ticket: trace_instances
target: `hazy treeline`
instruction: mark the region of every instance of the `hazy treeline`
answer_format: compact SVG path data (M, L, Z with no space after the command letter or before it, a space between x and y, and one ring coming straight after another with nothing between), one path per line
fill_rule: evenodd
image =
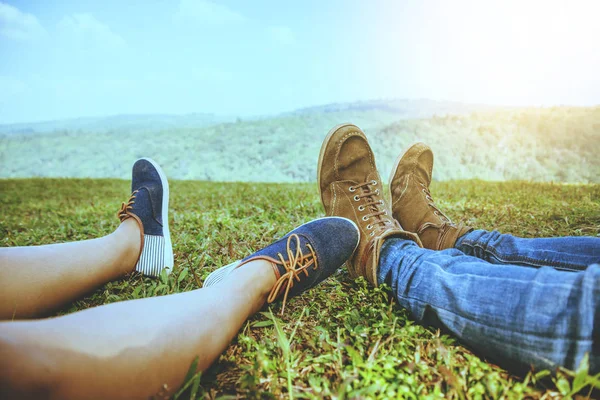
M331 127L342 122L353 122L365 130L374 149L382 176L386 180L396 156L414 142L423 141L434 149L436 160L434 179L440 180L477 178L489 180L523 180L600 183L600 107L584 108L568 107L484 110L468 114L437 116L415 119L388 107L347 107L332 109L311 109L278 117L223 123L203 127L187 128L179 126L160 131L148 130L58 130L48 133L0 133L1 177L129 177L130 166L136 158L145 156L157 159L171 178L222 181L259 181L282 182L316 180L317 159L322 141Z

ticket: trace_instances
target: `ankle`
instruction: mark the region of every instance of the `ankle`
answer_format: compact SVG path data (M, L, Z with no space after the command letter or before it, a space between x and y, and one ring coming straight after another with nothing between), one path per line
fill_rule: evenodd
M268 295L272 289L276 282L276 278L273 265L269 262L265 260L260 259L248 263L247 268L252 268L255 276L257 287L262 295Z
M261 259L249 262L234 270L228 280L231 283L235 282L240 286L240 290L252 293L254 298L258 300L254 306L254 312L259 310L265 303L269 294L276 282L276 277L270 262Z
M117 270L123 274L131 273L134 269L141 252L141 233L139 225L132 217L123 221L113 233L118 250L119 258L116 266Z

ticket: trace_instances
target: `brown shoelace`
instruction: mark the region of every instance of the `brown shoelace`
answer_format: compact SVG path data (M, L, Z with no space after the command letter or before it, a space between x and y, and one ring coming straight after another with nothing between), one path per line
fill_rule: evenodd
M121 222L122 222L129 218L133 218L137 223L139 227L140 233L140 248L138 257L136 261L136 265L141 256L144 246L145 239L144 234L144 228L142 223L138 216L134 214L130 213L130 211L133 207L138 190L136 190L131 194L127 203L122 203L121 207L117 213L117 216Z
M438 224L431 222L426 222L421 225L418 229L416 233L420 235L427 229L430 228L443 229L447 226L452 226L454 225L448 217L436 206L427 186L421 182L418 182L422 188L423 193L425 193L428 206L434 210L434 214L440 218L441 222Z
M370 234L370 236L374 236L376 232L384 229L388 223L392 223L388 220L383 218L383 216L387 216L387 210L380 210L380 206L384 205L383 200L377 199L380 194L380 190L378 189L372 190L371 186L376 186L379 182L372 180L348 188L352 193L359 189L362 189L362 194L358 194L353 197L356 202L363 198L367 199L366 204L361 204L358 208L359 211L369 210L371 212L363 216L361 220L366 221L375 217L375 220L367 225L367 230L375 229Z
M441 222L437 224L432 222L425 222L418 228L416 234L421 235L426 229L431 228L438 229L439 233L436 242L436 248L441 248L447 234L449 234L450 230L449 228L453 227L459 229L462 225L457 226L436 206L427 186L421 182L419 182L422 188L423 193L425 193L428 206L434 210L434 214L440 218Z
M138 189L131 194L131 195L127 203L123 202L117 214L117 216L121 222L130 217L130 215L129 211L133 208L133 204L135 203L136 194L138 193Z
M305 245L311 253L304 255L300 248L300 239L297 234L292 234L288 237L287 244L287 262L282 254L278 253L280 263L285 268L286 272L278 278L267 299L268 303L272 303L278 296L286 284L281 313L283 315L289 291L294 286L294 280L300 281L300 274L303 273L309 277L308 268L313 265L313 270L318 268L317 260L315 251L309 243ZM292 239L296 240L296 251L291 250Z

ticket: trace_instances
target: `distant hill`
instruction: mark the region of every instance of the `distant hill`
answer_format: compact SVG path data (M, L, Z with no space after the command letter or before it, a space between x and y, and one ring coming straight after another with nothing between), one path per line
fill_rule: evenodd
M234 121L235 117L222 117L211 114L196 113L184 115L154 114L145 114L119 115L103 117L90 117L62 120L0 125L0 134L18 134L49 133L59 131L115 132L144 131L155 132L170 129L193 128L199 128L220 123Z
M384 100L315 107L273 117L209 123L202 126L193 126L193 118L166 116L124 117L117 128L102 127L101 121L91 124L91 128L63 128L48 132L0 133L0 177L129 177L131 164L138 157L147 156L156 159L164 168L170 178L221 181L305 182L316 180L317 159L322 141L331 127L342 122L353 122L364 129L373 147L382 176L386 180L395 157L415 141L423 141L433 147L436 157L434 179L536 180L541 181L600 183L600 107L581 108L569 107L507 109L447 102ZM195 123L202 123L199 116Z
M381 99L377 100L362 101L349 103L335 103L307 108L297 110L288 114L295 115L321 113L329 113L353 111L357 112L380 111L388 112L403 118L411 119L416 118L426 118L435 115L446 115L451 114L455 115L469 113L477 111L488 111L500 109L500 107L485 105L445 101L438 101L426 99L409 100L405 99Z
M155 132L172 129L200 128L221 123L234 122L238 119L233 116L222 116L206 113L195 113L182 115L164 114L126 114L101 117L88 117L50 121L10 124L0 124L0 134L18 134L49 133L59 131L112 132ZM296 110L278 115L277 117L322 113L361 112L379 111L391 114L399 118L426 118L434 115L461 114L477 111L498 109L497 107L482 105L467 104L455 102L426 100L411 100L393 99L391 100L376 100L347 103L335 103ZM252 118L243 118L246 120L267 119L275 116L264 116Z

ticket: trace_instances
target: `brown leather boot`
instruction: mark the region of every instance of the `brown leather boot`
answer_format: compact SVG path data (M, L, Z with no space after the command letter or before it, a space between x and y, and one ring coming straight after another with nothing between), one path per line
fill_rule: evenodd
M413 240L421 245L418 236L403 230L399 223L393 219L388 205L383 198L383 189L381 179L376 167L373 154L364 133L356 126L349 124L342 124L333 128L326 137L320 152L318 168L318 181L321 199L327 215L344 217L354 221L359 228L361 235L360 244L347 264L350 275L355 278L363 275L372 285L377 286L377 274L380 248L385 239L392 236Z
M417 143L410 147L403 156L398 158L389 180L393 216L405 229L418 235L424 247L433 250L440 250L453 247L458 238L473 229L462 224L456 225L443 213L436 207L429 191L429 186L431 182L434 156L431 149L423 143Z

